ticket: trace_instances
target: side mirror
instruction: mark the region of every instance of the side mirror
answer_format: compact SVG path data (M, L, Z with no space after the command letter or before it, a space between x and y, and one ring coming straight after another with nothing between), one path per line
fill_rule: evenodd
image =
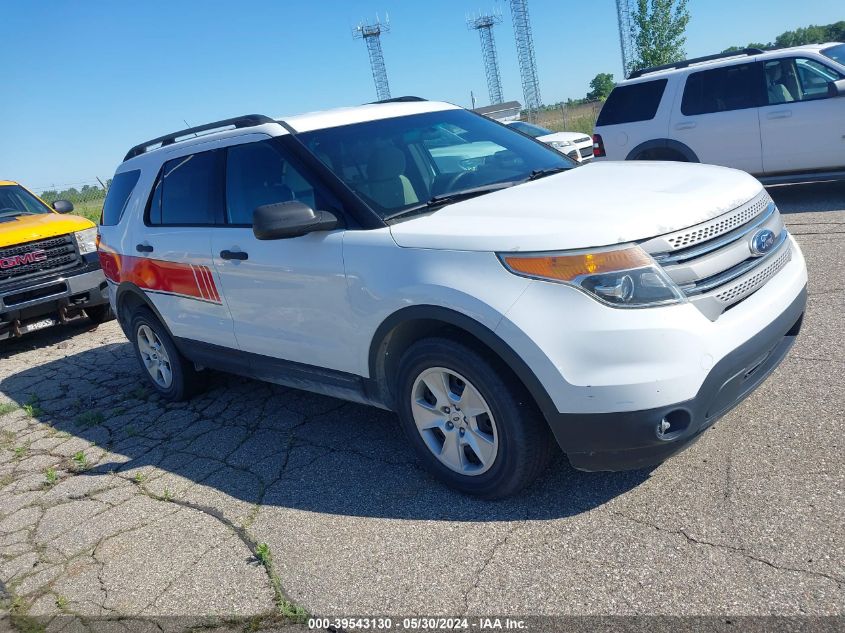
M253 216L253 233L258 240L269 240L296 237L318 231L327 231L335 228L339 225L338 218L329 211L316 211L299 201L287 202L263 205L255 209Z
M52 203L53 208L56 212L64 214L72 212L74 209L74 205L70 201L64 200L57 200Z
M841 79L836 81L828 82L828 97L838 97L845 96L845 79Z

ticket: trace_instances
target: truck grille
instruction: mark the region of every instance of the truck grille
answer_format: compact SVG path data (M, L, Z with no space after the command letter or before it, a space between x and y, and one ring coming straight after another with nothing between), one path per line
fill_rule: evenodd
M788 232L774 203L766 192L762 192L747 203L718 217L698 225L649 240L641 245L657 261L697 308L711 320L715 320L725 311L760 289L790 261L792 255ZM764 231L772 231L763 254L752 250L752 242Z
M0 284L54 272L58 272L79 265L80 257L72 234L57 237L25 243L10 247L0 248ZM39 253L41 257L40 261L28 261L18 259L31 253Z

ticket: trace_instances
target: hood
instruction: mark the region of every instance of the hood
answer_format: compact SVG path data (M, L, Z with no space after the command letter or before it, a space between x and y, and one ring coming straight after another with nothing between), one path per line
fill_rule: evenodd
M555 141L562 142L567 141L573 143L583 144L588 142L592 145L592 137L583 133L573 132L556 132L556 133L540 136L536 139L545 143L549 143Z
M6 218L0 218L0 248L70 233L94 227L93 222L78 216L58 214L50 212L36 215L21 215L12 219Z
M716 166L668 162L633 161L593 163L558 174L446 206L433 213L392 224L390 229L397 244L404 247L482 251L539 251L587 248L647 239L703 222L733 209L757 195L762 187L759 181L744 172Z

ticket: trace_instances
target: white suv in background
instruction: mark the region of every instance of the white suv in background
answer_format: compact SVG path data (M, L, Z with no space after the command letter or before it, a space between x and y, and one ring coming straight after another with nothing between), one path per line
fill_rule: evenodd
M186 399L200 386L202 369L214 368L393 410L421 462L440 479L465 492L491 497L510 495L532 481L548 463L557 442L577 469L616 470L652 466L685 448L756 387L783 359L799 331L805 307L807 275L803 256L761 183L744 173L719 167L668 163L593 164L581 169L549 146L454 105L401 97L387 102L276 119L254 114L169 134L132 148L117 170L103 209L99 252L114 309L151 387L165 399Z
M591 136L578 132L556 132L534 124L522 121L509 121L504 124L553 147L579 163L585 163L593 160L593 140Z
M832 43L766 51L752 48L633 72L628 80L617 85L602 108L595 129L594 144L596 159L625 160L666 160L709 163L737 168L758 176L766 183L845 177L845 44Z

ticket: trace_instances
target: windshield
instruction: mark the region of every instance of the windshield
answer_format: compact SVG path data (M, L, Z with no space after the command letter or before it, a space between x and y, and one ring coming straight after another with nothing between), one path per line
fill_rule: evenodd
M833 60L845 66L845 44L840 44L835 46L825 49L821 51L824 55Z
M24 214L37 214L50 213L51 209L43 204L34 196L21 186L17 185L10 185L6 186L0 186L0 217L5 217Z
M536 125L520 121L516 121L509 124L509 125L526 134L533 137L537 137L555 133L553 131Z
M522 182L541 173L571 168L575 163L555 150L481 116L459 109L378 120L302 133L297 136L311 151L384 219L415 209L425 212L455 193L481 195L490 190Z

